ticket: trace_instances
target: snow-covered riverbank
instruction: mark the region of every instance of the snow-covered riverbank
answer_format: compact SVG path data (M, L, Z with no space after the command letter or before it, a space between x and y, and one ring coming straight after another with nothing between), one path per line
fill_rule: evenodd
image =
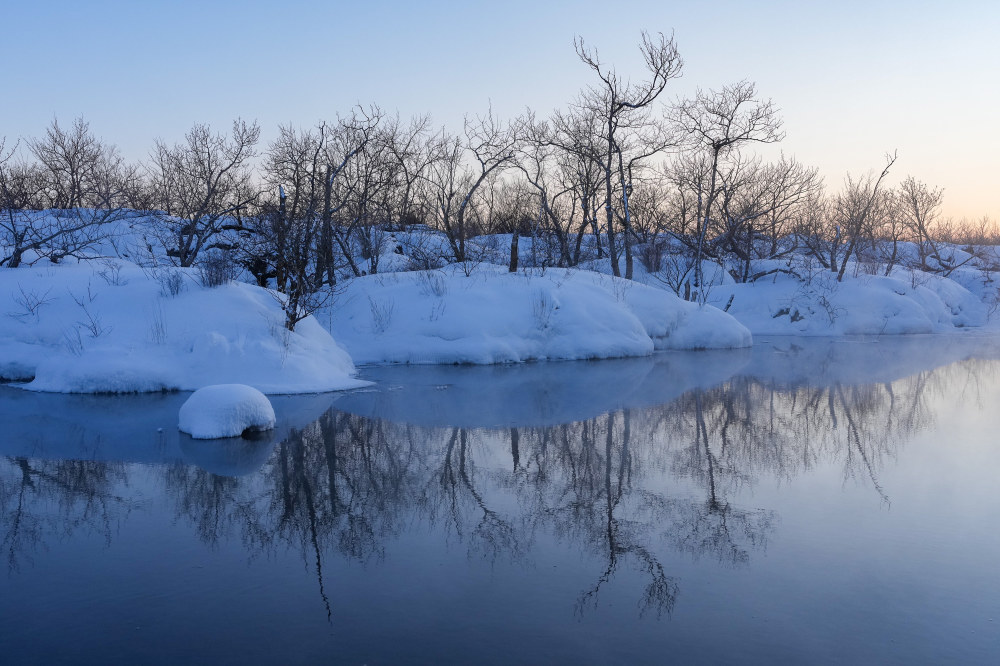
M989 320L988 288L975 295L958 281L937 275L898 271L887 277L855 273L838 282L830 272L802 277L778 270L763 280L740 284L725 279L712 286L704 305L683 300L641 269L633 282L595 270L532 267L514 273L490 263L447 265L440 269L385 272L345 280L331 294L328 304L287 331L279 293L235 280L210 288L196 269L142 268L125 259L106 257L53 263L43 260L17 268L0 268L0 378L32 390L83 393L195 390L209 384L240 383L269 394L337 391L366 385L356 378L355 364L490 364L542 360L598 359L646 356L663 349L731 349L751 346L753 335L877 335L956 332L961 329L996 330ZM382 265L391 269L393 256L387 255Z

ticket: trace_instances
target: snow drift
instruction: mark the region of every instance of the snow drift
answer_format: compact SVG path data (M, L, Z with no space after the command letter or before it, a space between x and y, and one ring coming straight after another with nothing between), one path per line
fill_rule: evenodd
M757 335L887 335L941 333L961 328L985 326L989 309L967 289L951 279L927 273L898 270L889 276L870 275L846 276L843 282L838 282L835 275L827 271L804 277L778 273L753 283L720 285L712 289L708 302L721 306L733 299L728 312Z
M281 307L271 292L255 286L234 282L210 289L199 285L194 272L171 268L166 277L175 281L176 295L164 287L164 274L155 275L125 261L91 261L0 270L0 379L27 382L25 389L78 393L116 393L198 389L209 384L232 383L248 384L265 393L296 393L341 390L367 384L354 378L355 368L349 356L314 319L308 318L298 324L294 333L284 330Z
M452 363L491 364L534 360L615 358L647 355L658 349L708 349L748 347L753 343L749 331L730 316L713 307L685 302L670 293L640 284L587 271L554 268L515 273L494 265L471 266L458 264L440 270L372 275L351 280L329 310L319 316L357 363Z

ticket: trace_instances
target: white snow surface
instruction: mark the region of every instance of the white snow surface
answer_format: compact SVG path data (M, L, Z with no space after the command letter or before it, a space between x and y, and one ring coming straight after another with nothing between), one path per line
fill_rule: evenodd
M732 299L728 312L751 330L754 335L885 335L943 333L963 328L985 326L988 321L988 308L980 299L956 281L933 274L898 269L890 275L848 275L839 283L835 275L825 270L804 278L779 272L749 284L725 284L712 287L708 302L723 308Z
M589 271L553 268L510 273L503 266L483 265L452 265L439 270L381 274L352 279L330 309L318 315L357 363L438 363L489 364L541 360L587 359L644 356L661 349L709 349L749 347L753 342L749 331L732 317L713 307L686 302L663 290Z
M239 436L248 430L260 432L274 428L276 419L274 409L266 396L252 387L240 384L224 384L207 386L195 391L180 408L178 428L196 439L214 439Z
M993 333L1000 329L1000 318L988 316L1000 301L994 247L982 261L955 247L942 260L959 267L936 274L896 267L889 276L867 274L852 261L842 283L805 257L753 262L753 272L784 269L749 284L736 284L723 268L705 261L703 268L709 287L707 306L687 302L675 297L665 273L650 273L637 261L633 281L612 278L609 259L589 259L580 265L587 269L525 268L511 275L503 265L510 236L481 237L474 242L484 261L446 265L447 244L442 234L421 228L391 234L378 255L378 273L351 279L345 274L331 306L300 322L292 334L283 329L284 316L275 293L238 281L213 289L200 286L197 269L142 269L129 260L155 264L168 258L143 254L142 219L121 222L117 240L94 249L117 259L64 260L55 265L29 252L24 259L35 264L0 269L0 378L37 391L77 393L123 393L197 389L212 384L243 383L268 394L326 392L368 385L355 377L355 363L492 364L527 361L639 357L667 349L725 349L751 346L752 335L835 336L942 333L977 327ZM536 263L545 247L520 239L521 261ZM171 296L163 278L177 275L183 289ZM359 267L370 262L358 256Z
M193 270L176 269L184 286L177 296L166 295L155 275L121 259L113 262L114 270L109 272L107 262L96 260L0 269L0 379L26 382L24 389L72 393L122 393L173 390L195 390L210 384L241 383L269 394L323 392L368 385L354 377L355 369L350 357L313 318L306 318L290 333L283 328L283 313L274 295L263 288L236 282L213 288L201 287Z

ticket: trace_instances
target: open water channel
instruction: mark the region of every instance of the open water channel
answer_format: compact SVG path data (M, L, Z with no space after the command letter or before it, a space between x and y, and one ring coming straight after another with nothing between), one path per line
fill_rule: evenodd
M362 369L373 388L343 394L273 397L279 428L259 440L194 441L176 432L177 412L188 394L109 397L46 395L0 386L0 662L18 663L575 663L999 663L1000 647L1000 340L955 336L860 340L760 339L752 350L661 354L644 359L489 367L386 367Z

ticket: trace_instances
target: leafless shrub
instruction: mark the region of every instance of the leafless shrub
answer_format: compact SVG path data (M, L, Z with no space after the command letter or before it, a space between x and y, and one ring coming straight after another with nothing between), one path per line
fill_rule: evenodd
M88 282L86 293L79 296L70 291L70 294L74 301L81 309L84 316L83 320L76 323L77 330L84 330L93 338L98 338L105 334L109 333L112 329L104 325L100 314L90 308L97 298L97 294L93 292Z
M104 325L99 314L92 311L88 308L83 306L84 320L77 322L77 325L88 333L93 338L98 338L112 330L111 328Z
M369 296L369 302L372 321L372 328L375 333L384 333L388 328L392 320L394 309L394 301L379 301Z
M420 271L417 277L417 284L422 294L429 297L432 296L439 298L443 297L447 292L447 284L442 275L436 272L430 271Z
M184 285L184 275L179 269L168 268L157 273L156 278L160 286L162 296L177 297L183 289Z
M84 350L84 346L79 327L75 326L64 331L63 336L63 344L69 352L75 356L81 356Z
M161 306L157 305L153 308L152 319L150 327L150 339L154 344L161 345L165 343L167 336L166 318Z
M446 308L446 302L443 300L439 300L434 303L431 309L429 317L429 321L437 321L443 315Z
M631 289L634 283L630 280L622 278L615 278L610 278L612 290L618 302L624 302L626 296Z
M236 278L237 273L236 266L228 252L218 250L208 252L198 264L198 270L199 280L202 286L208 288L214 288L227 284Z
M690 300L691 282L694 275L694 262L692 258L680 253L669 253L659 259L659 269L650 273L654 277L672 290L676 295L681 296L686 300Z
M847 312L842 308L834 305L833 298L838 289L839 283L831 272L822 271L818 273L809 280L805 280L800 284L793 297L790 306L793 311L807 311L813 314L825 315L832 326L838 318ZM818 310L812 306L817 306Z
M32 317L36 322L39 317L39 312L42 307L54 300L47 297L51 290L51 288L40 294L33 290L25 290L22 284L18 283L19 295L12 295L13 302L21 308L21 312L13 312L8 315L21 321Z
M121 275L121 271L123 266L120 262L108 259L103 261L104 269L97 271L97 275L103 279L109 286L122 286L128 283Z
M550 293L545 290L539 289L534 292L532 300L532 315L539 330L545 330L549 328L551 321L551 317L556 307Z

